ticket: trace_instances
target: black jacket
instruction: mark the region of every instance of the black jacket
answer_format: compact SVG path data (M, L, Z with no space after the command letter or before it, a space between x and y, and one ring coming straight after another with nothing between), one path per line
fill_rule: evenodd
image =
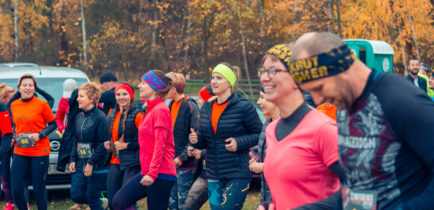
M419 88L423 91L424 91L425 94L427 94L427 83L426 79L423 78L419 76L416 78L418 78L418 82ZM406 78L414 84L414 79L409 75L407 75Z
M60 146L58 154L57 169L59 171L65 171L66 167L70 160L71 151L72 149L75 138L75 133L74 135L75 129L75 118L79 111L77 99L78 93L78 89L77 89L73 91L69 100L69 110L67 116L68 122L72 122L71 123L67 123L66 127L62 136L62 139L60 143Z
M117 101L116 103L115 92L115 88L113 88L111 89L106 91L101 94L101 99L100 97L99 103L101 104L103 108L102 107L103 112L107 115L109 113L110 109L114 109L116 105Z
M139 147L138 140L138 130L135 124L135 119L137 115L141 111L136 104L132 103L127 113L127 117L125 123L125 129L123 129L123 114L121 115L121 119L119 123L118 129L118 133L119 139L124 133L124 142L128 143L128 147L124 150L120 150L119 153L120 166L121 170L131 167L140 165ZM110 128L114 127L113 126L114 120L114 111L112 111L109 118L110 124Z
M214 133L211 122L211 115L213 102L205 102L200 112L200 116L198 134L198 142L192 146L198 149L207 149L206 159L207 169L207 174L210 179L216 179L220 180L227 179L251 179L251 174L249 167L249 148L257 145L260 132L262 128L262 124L253 104L245 98L237 94L233 94L228 100L230 101L221 115L217 125L217 134ZM231 137L235 138L238 144L237 152L229 152L225 147L226 143L225 140Z
M184 99L180 106L178 113L173 130L175 149L175 158L179 158L182 162L181 168L197 168L197 160L193 157L189 157L187 153L187 148L190 144L189 141L190 127L197 131L199 115L199 108L197 104L194 100L189 98L190 99ZM172 106L173 100L169 105L170 111Z
M75 123L75 140L73 144L73 148L71 152L71 158L70 162L75 162L75 166L77 170L83 170L86 164L88 163L92 165L94 170L102 169L106 164L109 156L107 151L104 146L104 142L109 140L109 127L107 118L103 112L95 106L95 107L87 111L82 111L76 116ZM89 158L79 158L78 155L77 147L79 143L90 143L93 155Z

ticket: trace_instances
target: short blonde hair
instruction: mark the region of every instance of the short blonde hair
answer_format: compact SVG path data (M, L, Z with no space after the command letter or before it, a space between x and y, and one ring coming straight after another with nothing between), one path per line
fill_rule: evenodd
M0 86L0 101L3 102L4 102L4 101L9 95L11 93L15 92L15 91L12 87L8 86L4 83L1 83Z
M79 87L78 90L82 90L86 92L87 97L92 100L94 104L97 104L101 96L101 94L99 88L97 84L93 82L87 82Z
M186 85L186 81L184 75L180 73L170 72L165 75L168 77L172 80L172 84L178 94L183 94Z

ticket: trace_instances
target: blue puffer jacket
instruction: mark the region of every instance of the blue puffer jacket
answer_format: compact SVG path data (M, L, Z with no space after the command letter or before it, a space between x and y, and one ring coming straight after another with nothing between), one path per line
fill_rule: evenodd
M211 117L212 107L214 102L205 102L200 112L199 128L198 133L198 143L192 146L198 149L207 149L207 153L205 157L207 166L207 172L208 178L221 180L228 179L250 179L251 175L249 168L249 148L257 145L260 132L262 128L262 124L258 115L252 103L245 98L237 94L233 94L228 100L231 100L220 117L217 126L217 134L214 133L211 122ZM238 144L237 152L229 152L225 147L225 140L231 137L235 138Z

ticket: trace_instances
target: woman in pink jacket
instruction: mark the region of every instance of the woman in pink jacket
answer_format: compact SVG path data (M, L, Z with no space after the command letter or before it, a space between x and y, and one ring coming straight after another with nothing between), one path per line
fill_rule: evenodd
M143 77L139 86L141 100L144 100L144 115L139 127L139 137L141 172L129 180L115 195L112 202L114 209L134 209L133 205L143 197L147 197L148 210L166 210L168 206L170 191L176 180L176 171L174 161L174 152L175 154L172 126L171 114L167 106L164 102L164 98L172 86L171 80L158 70L149 70Z

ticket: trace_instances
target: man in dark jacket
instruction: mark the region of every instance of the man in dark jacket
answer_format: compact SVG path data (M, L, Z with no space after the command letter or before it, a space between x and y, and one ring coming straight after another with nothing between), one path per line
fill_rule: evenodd
M103 112L107 115L111 109L115 108L116 104L115 94L114 91L116 87L117 85L118 87L118 81L116 76L113 72L109 70L105 70L100 76L100 86L104 91L101 95L99 102L102 107Z
M408 67L408 72L409 74L405 77L410 81L416 86L422 90L426 93L427 93L427 84L426 79L423 78L419 76L418 75L420 69L419 62L417 59L413 58L409 60Z
M177 183L172 187L169 203L169 209L182 209L190 188L193 183L198 161L193 157L188 157L187 148L190 145L189 140L190 129L198 130L197 129L199 114L199 107L195 101L184 94L185 80L183 74L171 72L165 75L172 80L173 88L169 92L167 98L172 99L169 108L171 112L175 147L175 165L177 169Z
M434 209L434 201L432 197L434 190L434 153L434 133L431 128L434 123L434 103L423 93L417 88L398 75L378 72L369 68L352 54L351 50L342 39L333 34L326 32L314 32L303 35L296 41L291 58L291 65L290 72L302 89L310 92L315 102L325 101L337 106L338 139L340 164L346 174L346 178L342 184L342 189L340 205L344 209L362 208L393 209ZM416 61L411 61L412 76ZM321 68L322 74L318 73ZM395 90L400 87L399 91Z

